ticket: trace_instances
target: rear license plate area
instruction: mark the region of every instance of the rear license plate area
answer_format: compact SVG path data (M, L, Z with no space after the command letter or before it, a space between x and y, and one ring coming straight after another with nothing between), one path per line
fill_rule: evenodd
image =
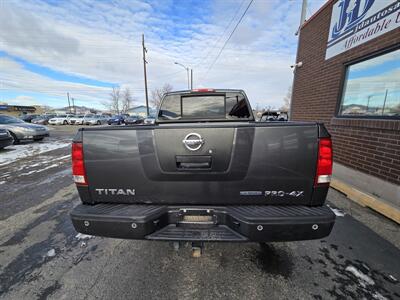
M213 210L207 209L180 209L179 214L179 219L178 223L180 224L193 225L216 225L217 223L217 217L214 213Z

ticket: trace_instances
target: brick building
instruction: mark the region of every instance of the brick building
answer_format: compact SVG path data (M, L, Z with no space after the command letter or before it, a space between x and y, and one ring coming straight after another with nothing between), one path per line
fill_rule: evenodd
M400 208L400 0L364 0L360 1L340 0L329 1L301 27L294 80L291 110L291 120L309 120L323 122L332 135L334 151L334 177L358 189L388 201L396 207Z

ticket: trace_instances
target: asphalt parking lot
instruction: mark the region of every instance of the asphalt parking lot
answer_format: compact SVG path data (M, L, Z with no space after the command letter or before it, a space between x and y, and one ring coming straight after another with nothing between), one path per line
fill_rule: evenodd
M169 243L162 242L119 240L81 235L75 232L69 218L69 211L80 202L71 178L69 144L77 128L70 126L54 127L49 138L39 143L26 143L0 151L0 299L9 299L215 299L400 299L400 237L398 225L371 211L352 203L335 190L331 190L328 197L330 205L336 209L338 217L332 234L323 240L267 244L245 243L241 244L223 243L208 243L201 258L191 258L189 244L176 251Z

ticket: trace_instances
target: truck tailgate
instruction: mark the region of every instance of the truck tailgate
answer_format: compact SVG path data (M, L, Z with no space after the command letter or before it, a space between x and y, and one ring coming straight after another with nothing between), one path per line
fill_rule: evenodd
M310 123L296 123L274 124L249 122L245 124L229 123L178 124L151 126L144 126L86 129L82 131L83 146L89 191L90 201L96 203L106 202L160 204L204 204L213 205L236 204L283 204L306 205L311 203L318 150L318 125Z

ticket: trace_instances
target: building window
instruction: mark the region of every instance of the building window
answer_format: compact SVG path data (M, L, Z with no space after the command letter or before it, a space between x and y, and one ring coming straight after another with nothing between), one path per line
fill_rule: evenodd
M346 76L339 113L340 116L358 117L389 118L400 118L400 49L348 66L346 72Z

